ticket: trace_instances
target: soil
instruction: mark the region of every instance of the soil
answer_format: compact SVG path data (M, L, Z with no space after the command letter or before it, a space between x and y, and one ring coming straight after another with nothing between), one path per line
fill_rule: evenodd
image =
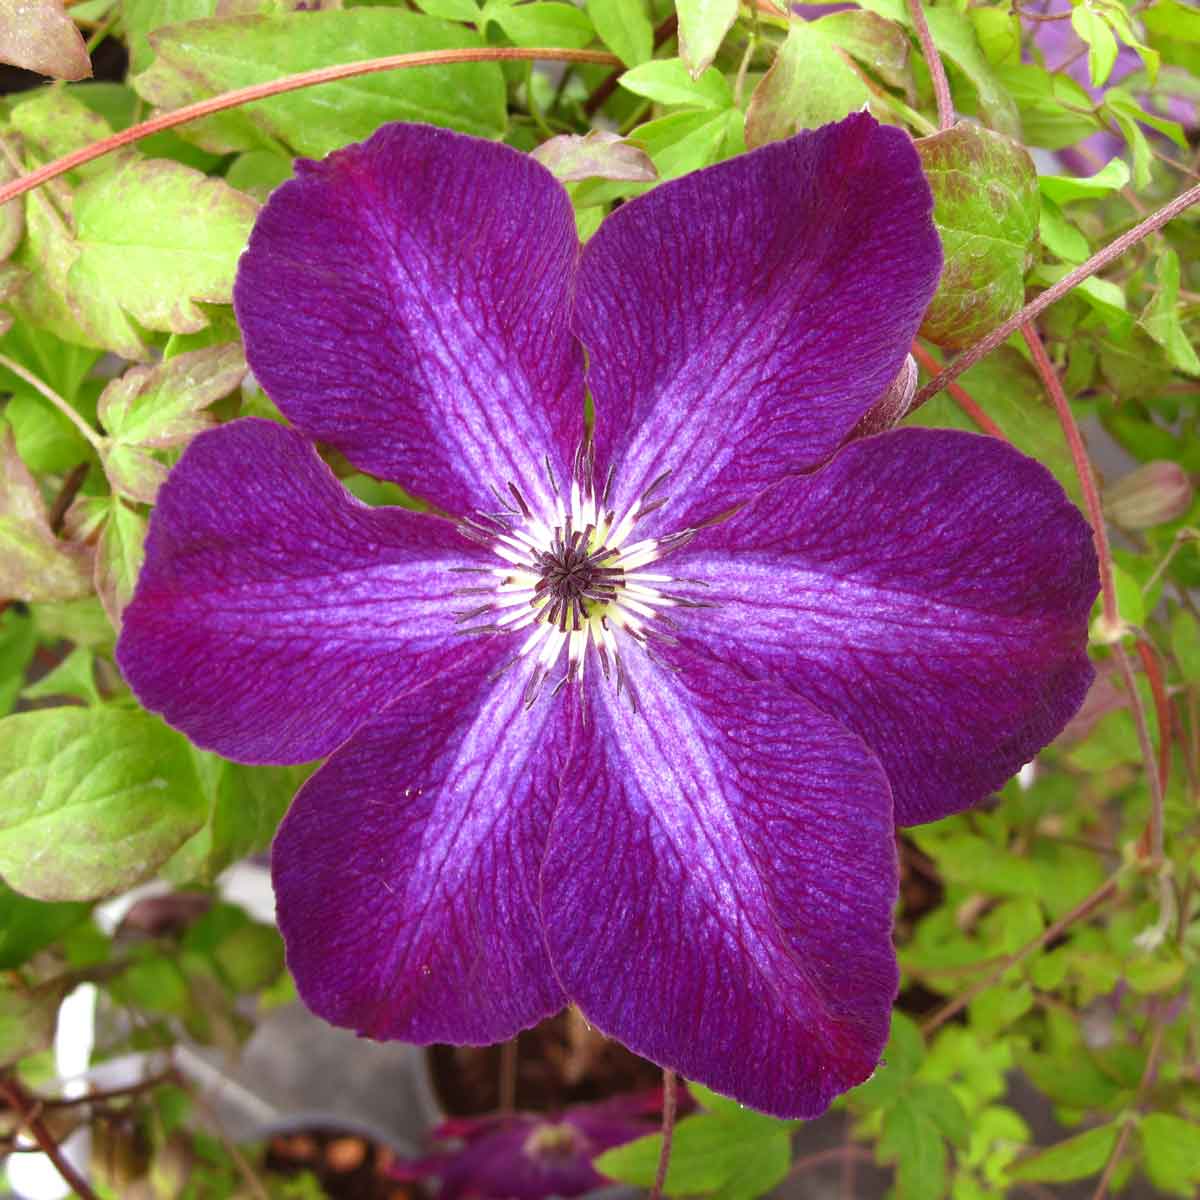
M518 1036L515 1059L515 1108L525 1110L554 1112L572 1104L598 1101L616 1095L659 1087L662 1078L658 1067L634 1055L588 1026L576 1010L569 1009ZM472 1116L496 1111L501 1105L503 1047L457 1047L438 1045L430 1048L429 1061L434 1091L443 1110L450 1116Z
M329 1128L315 1128L277 1135L267 1145L265 1163L267 1169L281 1175L297 1174L306 1170L316 1175L330 1200L417 1200L422 1195L415 1185L399 1182L388 1177L387 1172L393 1157L390 1150L355 1133Z

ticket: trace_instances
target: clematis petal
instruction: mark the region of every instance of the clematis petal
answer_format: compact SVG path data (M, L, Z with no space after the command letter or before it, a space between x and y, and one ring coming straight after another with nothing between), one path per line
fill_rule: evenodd
M1088 614L1097 591L1097 567L1089 528L1046 469L996 439L952 431L903 429L850 444L821 472L784 482L720 526L706 530L672 562L679 574L700 581L713 607L682 616L682 637L702 640L710 652L760 677L784 682L854 731L879 755L892 784L899 824L921 823L967 808L1006 780L1062 729L1082 701L1093 674L1086 652Z
M326 754L344 740L363 720L456 659L466 648L451 611L464 605L453 593L472 577L454 569L478 564L473 549L447 521L399 509L371 509L347 494L303 437L272 422L248 418L195 438L163 487L150 525L145 562L118 646L118 663L140 700L205 748L249 762L300 762Z
M363 727L302 787L275 840L271 859L280 926L299 993L314 1013L376 1039L481 1044L507 1039L566 1003L550 967L537 908L537 880L569 732L555 705L542 703L524 711L525 675L513 669L490 681L471 656L481 654L485 642L427 687L410 693Z
M939 277L942 256L931 218L931 195L908 135L858 113L837 124L804 133L662 186L616 210L583 251L575 325L589 352L589 384L595 400L597 463L602 473L615 464L613 507L623 512L668 469L669 523L678 529L740 503L784 473L813 466L829 456L896 378Z
M274 192L259 217L240 265L233 297L250 365L269 396L301 431L338 448L361 469L397 482L456 515L496 504L488 485L504 490L510 480L543 503L549 497L544 455L564 481L583 429L583 397L579 349L568 330L568 306L579 248L568 195L543 166L505 146L426 126L394 124L317 162L298 162L297 177Z
M572 751L542 873L542 909L552 961L565 989L590 1021L631 1049L756 1108L783 1116L817 1116L841 1092L870 1076L885 1043L898 976L889 932L897 885L891 797L882 768L857 737L789 691L753 682L707 657L677 645L664 650L665 665L634 651L625 666L638 709L594 678L587 696L587 736Z

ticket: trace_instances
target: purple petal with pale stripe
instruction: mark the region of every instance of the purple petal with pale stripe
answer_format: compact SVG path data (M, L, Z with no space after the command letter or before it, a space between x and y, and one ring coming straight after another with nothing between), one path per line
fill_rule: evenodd
M303 437L272 422L249 418L197 436L162 488L150 525L145 561L116 652L121 670L142 703L206 748L248 762L301 762L326 754L343 741L363 720L454 661L465 649L452 612L464 605L453 593L470 577L454 570L479 564L477 552L445 520L398 509L371 509L349 496Z
M752 681L704 656L674 646L659 665L636 648L625 660L638 711L595 676L586 688L588 736L573 749L542 873L542 909L552 960L565 989L593 1024L632 1050L756 1108L782 1116L816 1116L841 1092L870 1076L885 1043L897 977L889 930L897 885L891 797L883 769L858 738L790 692Z
M878 754L892 784L899 824L923 823L970 806L1002 783L1060 731L1081 703L1093 674L1086 652L1088 614L1099 584L1090 528L1044 467L995 439L960 432L906 429L850 444L818 474L785 481L670 560L674 571L705 584L703 597L715 607L682 614L683 636L763 680L790 687L858 734Z
M931 217L931 195L908 135L860 114L660 186L610 215L585 248L580 270L575 326L589 351L589 383L596 402L597 463L601 474L615 464L614 508L623 512L665 470L673 503L647 526L681 528L742 502L787 472L813 466L829 456L897 376L940 274L941 252Z
M395 124L318 162L299 161L296 177L274 192L258 219L240 265L233 297L250 364L260 383L288 418L308 435L335 446L364 471L395 481L455 515L496 506L489 486L504 490L510 480L548 508L545 454L563 482L584 426L580 352L568 329L568 308L579 248L570 203L563 188L540 164L505 146L426 126Z
M278 833L272 853L273 880L290 969L304 1002L322 1018L375 1038L478 1045L503 1040L554 1012L567 1002L549 966L537 904L537 879L566 750L567 727L554 704L542 703L523 710L524 674L514 669L488 681L496 660L491 642L482 642L427 688L412 692L358 731L300 791Z

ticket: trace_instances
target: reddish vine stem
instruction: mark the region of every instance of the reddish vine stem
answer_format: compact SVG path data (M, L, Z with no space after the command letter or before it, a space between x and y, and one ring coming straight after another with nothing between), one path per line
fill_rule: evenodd
M1165 794L1168 785L1170 772L1170 751L1174 733L1172 711L1166 688L1162 664L1154 647L1146 638L1139 636L1136 647L1149 683L1154 704L1159 734L1158 757L1158 773L1160 786Z
M1036 368L1058 416L1082 490L1085 508L1092 526L1099 567L1104 622L1108 633L1114 633L1121 627L1115 587L1112 558L1101 501L1093 470L1079 428L1056 371L1033 324L1027 321L1021 327L1021 332L1032 356Z
M956 378L1003 343L1010 336L1081 283L1120 257L1129 249L1200 201L1200 183L1152 214L1066 275L1026 305L1016 314L961 354L918 392L913 405L914 410L945 388ZM4 193L0 189L0 202Z
M0 1094L19 1115L22 1122L67 1185L83 1200L98 1200L96 1193L65 1156L39 1114L40 1106L29 1097L15 1080L10 1077L0 1078Z
M1005 434L980 405L958 383L950 383L947 390L959 407L977 426L983 432L1007 442ZM910 351L921 367L931 375L936 375L941 365L925 347L914 341Z
M946 131L954 125L955 120L953 102L948 79L930 30L924 9L922 0L907 0L909 12L930 74L937 107L939 131Z
M663 1068L663 1079L662 1144L654 1181L647 1200L661 1200L669 1167L677 1106L676 1101L677 1082L675 1072L668 1068Z
M1043 383L1057 413L1083 493L1084 503L1092 528L1099 566L1103 619L1106 634L1113 637L1112 652L1129 692L1129 702L1145 764L1151 800L1151 811L1145 839L1155 861L1161 861L1163 849L1163 783L1132 666L1119 639L1122 627L1116 594L1113 563L1099 491L1079 428L1056 371L1034 326L1028 322L1020 328Z
M1118 881L1114 875L1061 918L1051 924L1037 937L1005 959L982 979L939 1009L921 1026L921 1032L927 1038L945 1023L965 1008L978 995L992 986L1009 970L1023 961L1075 923L1088 915L1116 892Z
M120 131L42 166L0 188L1 205L48 181L124 146L156 133L241 105L313 86L368 74L425 66L505 60L581 62L620 67L620 59L608 52L561 48L483 47L406 53L333 65L234 90L164 113Z

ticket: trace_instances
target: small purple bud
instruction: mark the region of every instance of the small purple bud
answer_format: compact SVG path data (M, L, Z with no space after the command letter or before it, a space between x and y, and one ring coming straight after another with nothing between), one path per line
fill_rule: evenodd
M1152 461L1127 474L1106 490L1104 501L1105 512L1115 524L1127 529L1138 530L1166 523L1181 517L1190 509L1193 498L1193 486L1187 473L1176 463L1168 461Z

